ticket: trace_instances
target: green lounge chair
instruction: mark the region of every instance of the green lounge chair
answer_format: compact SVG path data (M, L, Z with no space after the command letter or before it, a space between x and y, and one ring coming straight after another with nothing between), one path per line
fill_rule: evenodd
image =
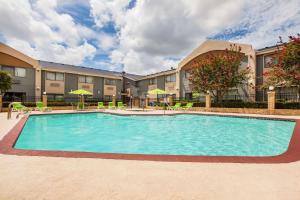
M122 103L124 102L118 102L118 108L121 109L126 109L126 105L124 104Z
M182 109L181 108L181 103L177 103L173 106L170 106L169 109L174 110Z
M116 109L116 108L113 104L113 102L109 102L108 108L111 109Z
M36 103L36 110L45 112L46 111L51 111L52 109L52 108L44 106L43 102L39 101L37 102Z
M193 103L188 103L184 106L181 107L185 110L188 110L193 107Z
M21 104L21 102L13 102L12 104L13 108L12 109L13 111L22 112L27 112L31 111L31 109Z
M104 109L105 107L103 102L98 102L97 110L98 109Z

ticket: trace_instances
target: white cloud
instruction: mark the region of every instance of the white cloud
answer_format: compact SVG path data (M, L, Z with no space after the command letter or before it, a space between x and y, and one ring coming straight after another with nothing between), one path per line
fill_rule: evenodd
M71 16L67 14L61 14L56 11L57 5L57 1L53 0L42 0L34 1L16 0L12 1L0 0L0 27L6 27L1 29L1 33L9 45L37 59L73 64L79 64L83 63L85 59L92 59L96 52L96 48L87 42L87 39L94 37L96 34L90 29L81 25L77 24Z
M279 35L286 36L290 34L294 34L299 30L300 16L299 8L300 4L298 0L281 1L277 0L275 1L267 0L263 1L257 0L250 1L242 0L227 0L225 1L213 0L200 1L196 0L179 0L175 2L171 0L149 1L151 0L137 0L135 7L127 10L128 2L120 0L101 1L91 0L91 12L97 26L100 28L104 27L107 23L113 23L118 31L118 37L119 45L111 54L111 61L115 64L119 63L124 65L124 70L131 72L144 74L150 72L157 71L169 68L169 65L176 65L176 63L204 41L208 37L222 32L227 29L237 30L242 26L251 31L245 35L231 39L237 42L249 43L257 47L275 44Z
M279 38L277 37L282 36L286 40L289 35L294 35L300 32L300 11L296 8L300 8L300 1L298 0L281 1L277 0L276 1L272 0L261 1L257 0L253 0L247 3L247 10L245 10L240 26L246 26L251 31L247 34L241 37L232 40L237 42L241 42L248 43L252 44L255 48L262 48L268 46L275 45Z
M123 68L128 72L142 74L150 73L176 67L178 62L210 36L226 32L233 33L245 28L246 33L232 37L232 41L252 44L257 48L274 44L280 36L295 35L300 29L300 14L299 10L300 4L299 0L282 1L278 0L227 0L223 1L215 0L177 0L175 4L173 0L162 0L158 1L148 0L137 0L133 8L129 8L130 1L126 0L39 0L0 0L0 28L0 39L21 51L38 59L74 64L83 64L87 59L96 66L114 70ZM78 6L82 6L86 12L90 8L90 16L85 16L89 22L91 17L94 21L95 26L89 27L73 19L80 17L81 13ZM95 55L102 56L108 53L108 59L101 60L95 59ZM106 28L113 25L117 33L109 33Z
M135 7L131 9L125 9L128 5L119 1L101 1L91 0L91 8L96 24L101 27L110 22L114 23L118 30L119 47L113 52L111 58L113 63L123 63L125 71L143 74L170 68L170 65L176 66L176 62L171 57L178 60L188 53L193 48L199 45L200 42L204 41L207 35L225 28L228 24L232 24L236 22L241 12L240 8L244 3L240 1L230 0L225 2L221 2L217 0L205 1L192 0L188 1L181 0L181 1L164 0L159 3L156 1L137 1Z

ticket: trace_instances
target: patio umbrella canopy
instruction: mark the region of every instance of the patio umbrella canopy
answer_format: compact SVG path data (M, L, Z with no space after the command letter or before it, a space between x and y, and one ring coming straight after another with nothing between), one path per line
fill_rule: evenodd
M157 89L155 89L148 91L148 94L156 94L157 96L157 103L158 101L158 95L167 94L166 91L156 88Z
M69 94L82 95L90 95L94 94L90 92L82 89L78 89L80 90L76 90L69 92Z
M80 102L83 103L84 103L84 95L90 95L94 94L90 92L82 89L78 89L80 90L75 90L68 93L70 94L81 95Z

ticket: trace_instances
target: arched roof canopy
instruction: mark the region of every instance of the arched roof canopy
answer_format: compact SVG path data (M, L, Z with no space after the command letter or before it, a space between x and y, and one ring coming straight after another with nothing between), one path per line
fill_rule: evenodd
M39 64L38 61L16 50L2 43L0 43L0 64L5 65L17 66L22 67L28 67L39 68Z
M203 53L204 55L209 52L216 52L223 51L227 49L230 49L230 45L232 45L234 44L241 47L241 52L245 54L246 56L249 55L255 56L255 52L251 45L238 43L234 43L225 41L213 40L208 40L203 43L197 48L180 62L177 69L179 72L186 65L191 61L199 56L200 56L200 58Z
M212 55L215 56L224 56L226 52L226 50L212 50L214 51L209 51L199 55L191 60L183 66L182 67L181 69L184 70L189 70L195 67L194 63L196 62L196 63L200 61L201 59L205 59ZM242 52L241 54L245 56L244 52L243 54Z

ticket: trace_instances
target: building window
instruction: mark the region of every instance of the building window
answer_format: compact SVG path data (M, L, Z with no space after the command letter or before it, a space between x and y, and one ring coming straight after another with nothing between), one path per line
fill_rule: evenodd
M105 85L116 85L116 81L113 79L105 79Z
M48 80L52 80L63 81L64 79L64 74L62 73L51 72L47 72L46 75L46 79Z
M26 75L26 69L22 68L15 68L15 72L14 70L15 73L14 73L16 77L25 77Z
M85 83L85 76L79 76L79 82L81 83Z
M149 84L152 85L156 85L157 83L157 79L155 78L153 78L149 80Z
M63 81L64 79L64 74L62 73L56 73L56 80Z
M87 76L79 76L79 82L82 83L91 83L89 84L93 83L93 77Z
M86 77L86 83L88 83L92 84L93 82L93 78L91 77Z
M174 74L166 76L166 82L176 82L176 74Z
M47 80L55 80L55 73L49 72L47 72L46 77Z
M187 71L184 72L184 77L185 79L189 79L190 75L191 74Z
M271 54L273 55L268 55L264 56L264 68L269 68L273 66L271 65L278 64L278 56L277 58L276 54Z

